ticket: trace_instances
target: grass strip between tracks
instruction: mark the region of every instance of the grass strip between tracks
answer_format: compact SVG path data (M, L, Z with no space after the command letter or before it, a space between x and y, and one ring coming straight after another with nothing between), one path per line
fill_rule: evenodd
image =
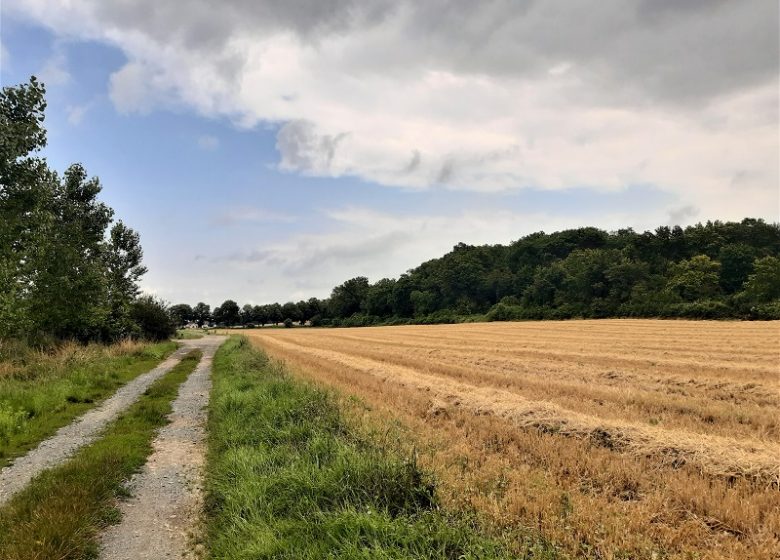
M152 449L151 444L157 429L165 424L180 385L195 368L201 357L199 349L188 354L169 372L150 386L138 401L107 427L100 439L79 451L71 460L60 466L43 473L0 510L0 558L19 560L69 560L95 558L98 552L97 534L107 524L117 522L119 513L114 504L115 498L126 494L124 483L142 467Z
M513 557L499 543L479 534L478 527L464 516L448 514L439 507L433 479L413 462L393 455L350 433L332 395L290 377L281 364L272 361L242 337L234 337L222 346L214 358L214 381L209 420L209 452L207 464L207 544L211 559L261 559L274 558L317 559L328 558L351 559L497 559Z
M3 363L10 371L0 376L0 469L28 451L85 412L115 393L117 389L142 374L152 369L176 349L176 343L167 341L153 344L121 343L111 346L91 345L83 347L72 344L53 356L30 352L22 366L14 366L10 359Z

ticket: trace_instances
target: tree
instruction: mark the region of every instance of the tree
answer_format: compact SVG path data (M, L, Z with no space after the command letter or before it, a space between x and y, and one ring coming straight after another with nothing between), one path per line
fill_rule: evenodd
M130 304L139 292L138 282L147 271L146 267L142 265L143 252L140 243L140 236L120 220L111 229L103 254L105 263L106 277L106 284L110 321L113 325L115 330L115 336L122 336L130 328L123 319L128 316L128 309ZM189 314L182 319L181 324L191 319L192 310L187 306Z
M288 302L283 305L281 310L281 314L284 319L289 319L293 321L300 321L301 316L299 311L299 307L293 302Z
M369 280L365 277L357 277L346 281L333 289L330 299L329 305L331 313L336 317L341 318L349 317L360 311L369 288Z
M193 308L189 305L185 303L174 305L169 308L169 313L174 322L177 326L181 326L189 322L193 321L195 317Z
M753 271L753 266L755 258L755 251L750 247L743 243L725 245L720 249L718 259L721 265L720 274L720 285L725 293L731 294L741 290L744 283Z
M202 302L198 302L193 309L192 315L194 320L198 323L198 326L202 326L205 323L211 321L211 311L210 306Z
M410 295L410 300L412 304L415 316L423 316L432 313L435 309L436 295L429 291L413 290Z
M30 320L37 330L62 338L71 337L86 340L100 337L111 310L108 299L105 263L103 259L105 233L112 219L113 211L97 199L102 187L96 178L89 178L82 165L74 164L66 171L62 180L51 185L51 197L47 204L47 215L37 224L42 240L27 254Z
M250 304L245 304L240 311L240 324L245 325L250 324L255 322L254 307Z
M84 340L110 340L135 333L129 307L138 293L138 281L147 270L141 265L142 253L138 235L121 222L112 225L114 211L97 198L102 189L98 178L90 178L81 164L71 165L62 176L50 170L44 160L33 155L47 144L43 124L45 103L43 86L33 77L28 84L3 88L0 94L0 336L16 335L31 338L41 335Z
M268 315L269 321L275 325L279 324L284 318L282 312L281 304L275 303L269 305L268 310Z
M720 294L719 276L720 264L706 255L697 255L688 260L684 260L670 266L670 277L667 283L666 290L680 297L684 302L690 302L702 299L712 298Z
M140 329L141 336L149 340L153 340L157 341L167 339L175 333L175 326L173 321L164 302L153 297L153 296L146 295L138 298L131 304L130 309L131 316L135 323Z
M395 285L395 280L384 278L371 285L367 291L363 304L363 310L369 315L384 317L389 317L393 312L393 292Z
M756 260L753 267L754 272L750 275L745 283L745 289L743 295L748 301L756 303L764 303L780 299L780 258L772 256L768 256Z
M240 309L238 305L235 301L228 299L215 309L213 313L215 321L220 324L224 324L230 326L238 324L240 319Z

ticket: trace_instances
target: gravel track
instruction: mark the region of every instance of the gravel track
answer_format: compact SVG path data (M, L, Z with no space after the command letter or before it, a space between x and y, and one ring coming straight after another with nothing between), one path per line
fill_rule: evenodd
M97 439L102 429L139 398L142 393L155 381L172 369L193 348L199 347L198 340L181 341L182 345L154 369L137 377L120 388L100 405L84 414L72 423L59 429L53 436L45 440L25 455L16 459L12 464L0 470L0 505L4 504L15 494L21 490L36 476L45 470L57 466L73 455L77 450Z
M201 362L181 387L169 417L170 423L161 429L153 444L153 451L141 472L133 478L129 486L133 497L121 503L122 521L105 532L101 539L101 560L134 560L197 557L197 551L191 546L192 536L197 530L202 502L202 470L205 460L205 449L207 406L211 387L210 372L214 353L226 337L210 336L193 342L204 352Z

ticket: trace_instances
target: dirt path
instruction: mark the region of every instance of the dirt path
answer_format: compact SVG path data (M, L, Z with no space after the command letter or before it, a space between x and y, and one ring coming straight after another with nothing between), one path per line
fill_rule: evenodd
M89 411L70 424L61 428L50 438L42 442L35 448L0 471L0 505L4 504L15 494L22 489L38 474L63 462L79 449L95 440L103 428L133 403L151 384L169 371L193 348L203 347L203 342L207 339L184 340L178 349L154 369L137 377L116 391L116 393L97 407Z
M109 528L101 539L102 550L100 558L108 560L133 560L195 557L195 552L190 545L191 536L197 526L202 500L202 468L205 458L206 412L211 386L210 374L213 355L226 337L211 336L198 340L204 356L196 369L182 385L170 416L171 423L161 429L153 445L153 452L143 469L132 481L130 487L133 497L119 506L123 515L120 524Z

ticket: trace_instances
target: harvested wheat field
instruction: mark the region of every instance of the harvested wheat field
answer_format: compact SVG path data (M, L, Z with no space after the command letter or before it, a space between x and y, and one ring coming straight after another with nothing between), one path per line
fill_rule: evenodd
M386 444L416 449L420 461L436 473L445 500L452 507L477 511L495 530L529 539L541 537L558 545L565 556L602 558L780 558L780 322L715 322L644 320L593 320L558 322L494 323L342 329L265 329L244 331L274 357L285 360L297 373L356 397L366 406L352 406L356 419L386 439Z

